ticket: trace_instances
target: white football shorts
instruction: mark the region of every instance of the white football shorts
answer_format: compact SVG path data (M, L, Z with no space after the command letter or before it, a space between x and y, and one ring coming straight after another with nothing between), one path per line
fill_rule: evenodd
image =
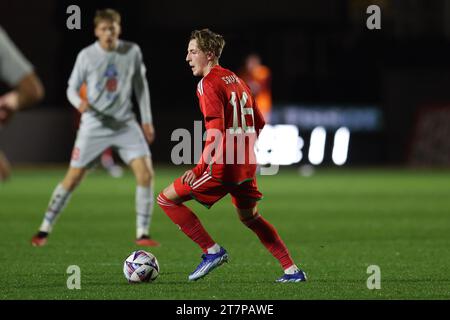
M118 128L112 129L104 126L92 125L92 123L81 123L77 135L72 153L70 166L77 168L85 168L94 165L101 156L104 151L110 147L117 151L123 161L128 164L134 159L145 156L151 156L149 147L140 127L135 120L130 120Z

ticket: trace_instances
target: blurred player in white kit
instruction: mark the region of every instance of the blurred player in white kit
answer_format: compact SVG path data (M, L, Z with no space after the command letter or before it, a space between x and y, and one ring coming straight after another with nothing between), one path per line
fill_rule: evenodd
M85 48L78 54L75 65L68 83L67 96L72 105L82 113L80 125L72 154L70 166L64 179L57 186L52 195L46 212L38 233L33 236L31 243L35 246L42 246L46 244L50 233L59 215L67 204L72 193L82 180L91 164L97 161L105 149L111 147L117 150L121 158L132 170L136 178L136 244L143 246L159 246L157 242L150 237L149 230L152 216L154 200L153 189L153 168L148 144L152 143L154 139L149 90L145 75L146 71L141 51L137 44L119 39L121 31L121 18L119 13L111 8L97 11L94 19L96 42ZM136 117L132 110L132 91L134 91L141 115L141 128L137 122ZM85 82L87 89L87 101L79 96L80 88Z
M13 114L19 110L36 103L44 97L44 88L32 65L23 55L8 36L6 32L0 26L0 81L5 82L12 90L0 95L0 128L10 120ZM10 175L10 165L6 157L0 149L0 182L8 179Z

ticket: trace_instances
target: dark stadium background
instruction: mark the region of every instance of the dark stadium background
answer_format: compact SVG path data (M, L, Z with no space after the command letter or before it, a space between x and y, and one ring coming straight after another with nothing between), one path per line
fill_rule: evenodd
M12 163L12 177L0 186L0 306L10 299L51 300L128 300L133 308L125 308L123 303L102 304L101 311L119 309L128 314L137 309L132 300L147 300L138 308L152 316L159 311L176 314L163 300L179 300L171 306L198 306L207 301L243 304L255 299L278 306L275 318L282 319L290 307L298 313L310 305L315 314L348 306L345 315L354 314L353 302L331 301L330 308L321 308L316 303L284 304L282 300L353 300L395 300L450 299L450 58L450 0L300 0L144 1L0 0L0 24L35 67L46 88L46 98L37 105L17 113L9 124L0 130L0 148ZM207 27L224 35L227 43L220 63L237 72L248 52L258 52L273 74L273 110L279 122L315 120L298 127L305 143L301 162L281 170L275 175L258 174L258 186L265 197L258 205L258 212L275 226L296 262L308 275L308 282L287 285L273 283L281 274L277 261L271 258L252 233L239 222L227 195L209 210L193 200L187 204L198 216L212 237L230 252L231 262L197 283L188 282L187 277L199 262L201 252L155 204L151 234L162 246L149 248L159 261L162 273L154 283L137 286L128 285L123 274L123 261L140 246L135 245L135 178L129 169L121 179L112 179L106 170L94 169L76 191L52 233L48 245L38 248L31 246L30 241L41 222L51 194L67 169L76 132L75 120L77 112L66 99L67 81L79 51L95 41L92 21L96 10L108 7L119 10L122 16L123 38L137 42L142 49L147 67L157 141L151 146L155 168L155 197L189 166L175 166L170 159L172 147L171 134L177 128L193 129L193 121L202 119L195 92L197 83L185 61L187 43L191 30ZM352 124L362 130L351 129L348 160L341 168L331 161L335 128L327 128L324 162L313 170L309 165L308 152L311 131L321 120L310 115L326 109L353 113ZM381 31L366 28L367 7L373 3L381 8ZM74 3L81 7L81 30L68 30L66 8ZM68 289L68 266L81 269L81 290ZM374 110L379 120L371 129L363 110ZM415 302L389 301L391 307L397 302L411 312ZM377 277L373 267L379 267L378 281L382 289L373 286ZM15 312L28 309L11 302ZM370 312L382 309L379 301ZM0 83L0 96L8 89Z
M136 42L141 46L147 66L153 113L157 139L152 148L154 162L170 162L170 135L173 130L181 127L193 129L193 121L202 119L195 94L196 82L184 60L190 30L206 27L223 34L227 42L221 61L222 65L236 71L242 64L246 54L257 51L272 70L274 109L279 105L324 105L373 106L382 111L381 125L378 131L352 133L348 164L357 166L442 165L449 165L448 122L442 126L442 116L431 117L429 128L417 133L417 125L423 116L444 110L447 117L450 104L450 5L446 0L426 1L364 1L350 0L328 1L202 1L77 1L57 0L35 1L1 0L0 5L0 23L29 60L33 63L46 88L46 98L39 105L18 114L0 136L0 145L13 164L46 163L68 163L76 131L73 119L76 113L65 97L66 84L77 54L81 49L94 41L92 20L96 9L108 7L118 9L122 15L123 38ZM378 4L382 9L381 30L367 30L366 25L366 7L371 4ZM66 7L75 3L81 7L81 30L67 30L66 25ZM412 152L417 141L424 141L425 145L414 159ZM332 165L329 155L323 165ZM440 125L442 130L436 133L432 129Z

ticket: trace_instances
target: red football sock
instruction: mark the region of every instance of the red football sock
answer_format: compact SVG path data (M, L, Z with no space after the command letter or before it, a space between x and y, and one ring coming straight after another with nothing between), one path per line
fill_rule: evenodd
M280 263L283 269L284 270L294 265L294 263L289 253L287 248L274 227L260 215L256 214L257 215L247 220L242 221L245 225L255 233L263 244L268 250Z
M157 199L157 203L166 214L174 223L178 225L181 230L191 239L199 245L202 250L206 253L208 248L212 247L215 243L207 232L202 225L200 221L197 217L189 208L182 204L177 204L165 197L163 193L160 193Z

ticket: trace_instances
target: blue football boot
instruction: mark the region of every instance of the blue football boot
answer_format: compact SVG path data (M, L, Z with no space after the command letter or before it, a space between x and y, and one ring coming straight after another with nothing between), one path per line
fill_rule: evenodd
M276 280L276 282L286 283L287 282L302 282L307 280L307 277L305 272L301 270L299 270L292 274L285 274L281 277Z
M202 261L197 267L194 272L190 274L188 279L191 281L197 280L207 275L211 271L225 262L228 262L228 255L225 249L221 247L219 252L215 254L202 254Z

